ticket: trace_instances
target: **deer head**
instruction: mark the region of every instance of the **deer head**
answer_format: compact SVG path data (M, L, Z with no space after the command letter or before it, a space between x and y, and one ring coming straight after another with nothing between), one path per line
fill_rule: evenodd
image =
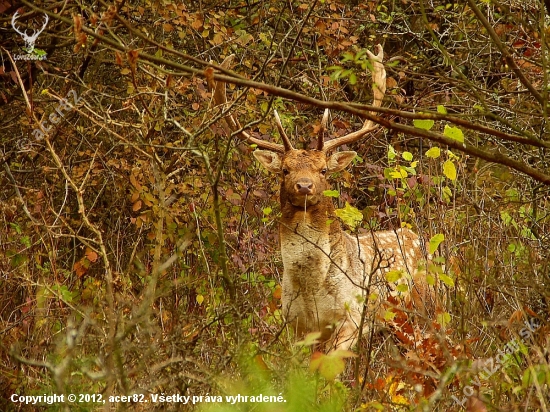
M33 52L35 47L35 43L37 39L40 34L45 28L49 20L49 17L46 13L45 16L44 23L40 29L33 29L32 35L27 35L28 28L24 31L20 31L16 26L16 22L19 17L19 13L17 11L13 16L11 22L12 26L16 32L20 34L25 42L26 46L25 50L29 53Z
M232 131L239 131L238 136L241 140L255 144L263 150L257 150L253 153L256 158L268 171L282 175L282 183L281 200L289 201L293 206L303 208L317 204L323 197L322 192L329 188L326 178L327 174L340 171L349 165L357 153L351 151L338 152L331 155L328 154L339 146L357 141L376 128L376 124L369 120L365 121L361 129L347 135L324 142L324 134L327 124L329 112L327 108L324 114L318 136L317 146L316 150L300 150L294 149L282 126L278 113L274 111L275 121L281 137L283 141L282 145L257 139L242 131L239 122L230 114L224 118ZM372 67L374 98L373 106L380 107L385 93L386 85L386 73L382 63L383 57L383 49L379 44L377 56L367 51ZM214 94L215 105L223 105L227 103L225 84L218 81ZM225 59L221 66L227 68L231 65L234 54Z

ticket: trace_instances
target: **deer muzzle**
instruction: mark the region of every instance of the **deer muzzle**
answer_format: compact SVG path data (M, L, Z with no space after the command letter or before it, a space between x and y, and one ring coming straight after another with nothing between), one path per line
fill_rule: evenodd
M310 179L306 178L301 178L296 182L295 187L297 193L304 195L309 195L313 194L314 184Z

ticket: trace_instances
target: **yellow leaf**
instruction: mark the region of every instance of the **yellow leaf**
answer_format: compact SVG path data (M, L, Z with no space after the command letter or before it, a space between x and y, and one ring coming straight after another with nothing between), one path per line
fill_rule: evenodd
M200 294L199 293L196 297L196 300L199 305L203 305L202 304L204 300L204 296Z
M347 201L345 207L340 209L335 210L335 213L342 221L353 229L355 228L357 224L363 220L363 215L356 207L351 206Z
M438 158L440 155L440 148L438 147L432 147L426 152L426 156L430 158Z
M443 166L443 172L446 177L453 181L457 179L457 173L456 168L453 162L449 160L446 160Z
M223 43L224 39L224 38L223 34L219 33L216 33L213 38L213 44L215 45L219 45Z
M406 178L408 174L407 175L407 171L403 168L404 167L398 166L395 170L390 173L390 177L398 179L402 178Z
M393 377L392 377L390 378L392 382L389 388L389 393L392 403L399 405L409 405L409 401L402 395L399 394L399 392L406 388L406 384L400 381L394 380L393 381Z

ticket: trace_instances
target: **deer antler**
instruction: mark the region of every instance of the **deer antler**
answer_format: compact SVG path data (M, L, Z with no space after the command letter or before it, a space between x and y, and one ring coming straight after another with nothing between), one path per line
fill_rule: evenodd
M320 129L318 133L318 141L317 150L323 150L324 142L324 133L327 127L328 120L329 114L329 109L325 109L324 114L322 118L321 125Z
M283 127L279 116L277 111L275 109L274 111L274 115L276 122L276 124L278 129L284 145L285 151L288 151L293 150L293 147L290 141L290 140L286 134Z
M275 112L276 119L278 128L284 143L284 145L264 141L253 137L244 131L240 131L236 136L243 141L255 144L261 148L277 152L282 153L293 149L290 141L284 131L277 113ZM214 101L216 106L223 106L227 104L226 87L224 82L218 81L216 84L214 92ZM231 114L227 114L224 119L231 130L235 132L241 129L239 122ZM220 66L229 69L235 56L231 55L224 59Z
M383 59L383 49L381 45L378 45L378 54L374 55L369 51L367 51L368 57L372 64L372 73L374 97L372 107L380 107L384 97L386 89L386 72L382 63ZM344 136L325 142L324 145L319 140L318 150L322 150L325 152L332 150L339 146L357 141L365 135L378 127L379 126L370 120L366 120L361 129Z
M27 52L31 54L34 50L35 43L37 39L40 34L45 28L49 20L49 16L45 13L45 20L43 26L39 29L34 29L31 36L27 35L27 29L23 32L17 29L16 22L19 17L19 13L16 11L12 18L11 23L15 31L23 37L23 39L27 45Z

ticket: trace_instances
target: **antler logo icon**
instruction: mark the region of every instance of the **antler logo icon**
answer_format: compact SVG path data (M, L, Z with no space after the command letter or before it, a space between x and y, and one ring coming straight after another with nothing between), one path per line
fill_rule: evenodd
M44 23L41 29L33 29L31 35L28 35L27 32L30 29L25 29L25 31L20 31L16 26L16 22L19 17L19 13L17 11L13 16L11 22L12 26L16 32L21 35L26 44L26 48L25 49L29 54L33 52L35 47L35 43L37 39L40 34L45 28L49 20L49 17L46 13L45 15Z

